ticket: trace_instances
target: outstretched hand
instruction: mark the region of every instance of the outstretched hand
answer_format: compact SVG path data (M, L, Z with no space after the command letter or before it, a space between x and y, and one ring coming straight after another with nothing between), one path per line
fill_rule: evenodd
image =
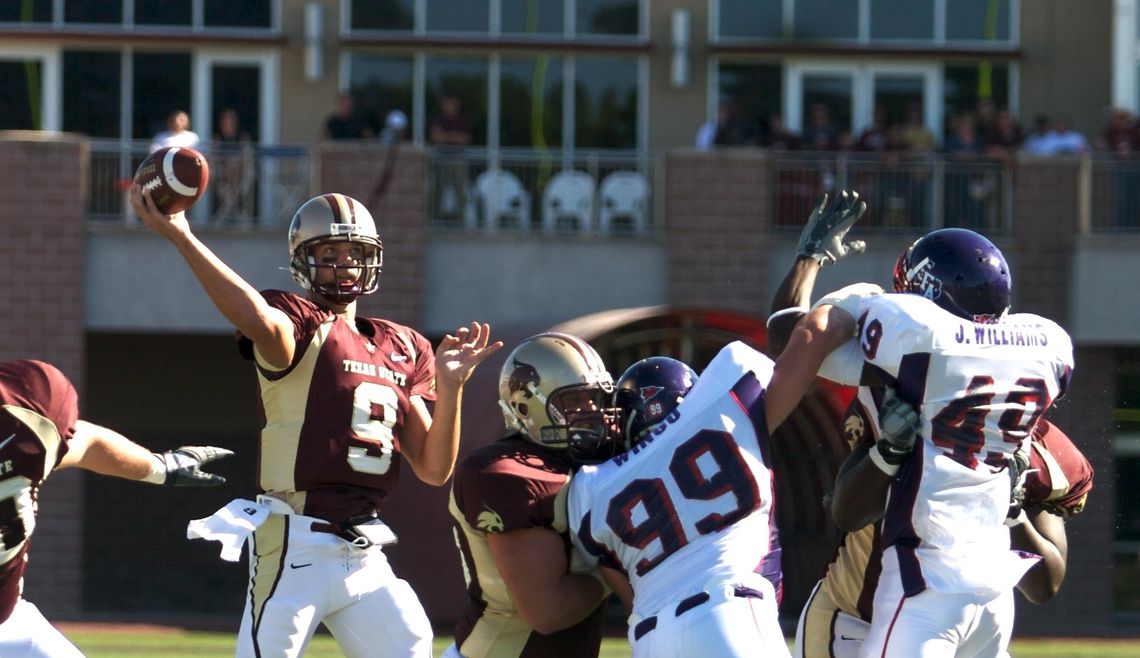
M866 203L859 198L859 194L852 190L841 190L829 204L831 197L827 193L822 196L806 222L799 241L799 254L817 260L821 265L834 264L851 253L860 253L865 250L865 242L861 240L844 241L847 233L866 210Z
M459 388L464 384L480 363L500 349L503 345L502 341L490 342L491 331L488 323L471 322L470 327L460 327L455 333L444 336L436 352L436 367L437 389L441 384Z
M154 457L162 463L166 474L163 483L168 486L217 486L227 482L224 477L199 470L201 466L214 460L230 456L235 453L227 449L210 446L184 446L164 453L154 453Z
M141 186L133 183L130 193L130 203L133 209L145 226L159 234L169 238L174 234L189 232L189 224L184 212L181 211L173 214L165 214L159 211L148 190L144 192Z

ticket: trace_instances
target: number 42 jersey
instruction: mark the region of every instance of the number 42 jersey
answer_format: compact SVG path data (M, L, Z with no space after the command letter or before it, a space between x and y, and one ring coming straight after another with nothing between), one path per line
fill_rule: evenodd
M945 592L1000 592L1013 586L1033 563L1010 549L1009 530L1004 524L1010 500L1009 456L1028 438L1039 419L1066 388L1074 364L1070 337L1054 322L1033 314L1013 314L993 323L974 323L949 313L921 295L887 294L843 300L842 290L824 299L853 312L859 324L858 336L827 358L819 375L849 385L892 386L919 411L921 444L901 467L892 484L883 521L882 545L896 550L905 593L910 597L927 588Z
M627 573L634 591L633 613L644 619L674 601L717 586L750 582L758 572L768 578L778 593L780 580L780 550L772 518L773 492L763 397L774 366L768 357L737 341L721 349L676 410L648 437L626 453L601 464L582 467L571 482L568 500L569 524L575 546L587 560Z

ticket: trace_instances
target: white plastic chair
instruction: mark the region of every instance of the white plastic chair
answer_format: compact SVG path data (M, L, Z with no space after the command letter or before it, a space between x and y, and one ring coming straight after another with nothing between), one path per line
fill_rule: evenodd
M643 175L635 171L615 171L606 176L600 185L599 228L603 234L608 234L616 223L627 224L634 232L643 233L648 229L648 209L650 197L649 183Z
M591 229L596 203L596 187L593 178L587 173L576 170L563 170L552 177L545 188L542 201L543 225L545 232L552 233L569 225L572 229L585 233Z
M488 169L480 174L475 181L466 220L468 230L476 230L481 223L486 232L491 233L497 231L501 224L513 223L522 231L529 231L531 204L530 196L517 177L511 172L499 169Z

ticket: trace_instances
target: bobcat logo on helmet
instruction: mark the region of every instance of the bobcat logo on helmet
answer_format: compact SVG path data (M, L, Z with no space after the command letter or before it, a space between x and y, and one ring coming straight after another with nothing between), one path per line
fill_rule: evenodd
M516 359L512 362L514 368L511 373L509 379L509 391L512 393L523 392L527 398L532 396L530 390L532 385L537 387L541 382L540 376L537 370L533 365L521 362Z
M925 258L905 273L914 289L928 299L936 300L941 296L943 287L942 281L934 275L932 271L936 263L929 258Z

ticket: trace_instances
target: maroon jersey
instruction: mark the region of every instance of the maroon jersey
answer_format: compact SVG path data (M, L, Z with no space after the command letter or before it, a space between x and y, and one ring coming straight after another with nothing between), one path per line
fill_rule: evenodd
M255 353L259 383L259 400L263 427L259 446L258 479L260 489L288 501L296 512L336 522L375 512L396 483L399 471L399 436L409 412L412 396L434 401L435 363L431 343L415 330L388 321L357 317L354 327L325 308L294 293L271 290L262 293L270 305L284 312L293 322L296 349L292 362L283 370L271 370ZM251 354L249 339L239 336L245 354Z
M9 618L20 595L23 574L27 563L28 540L34 530L36 515L36 501L40 484L66 454L68 442L74 433L78 417L77 394L69 380L55 367L39 361L0 362L0 512L0 624Z
M1031 446L1029 472L1026 479L1024 505L1028 507L1039 507L1061 516L1075 515L1083 511L1088 494L1092 487L1093 469L1085 457L1075 446L1066 434L1043 418L1038 422L1033 431Z
M529 528L550 528L563 536L568 564L573 559L567 525L566 498L572 466L563 454L542 448L516 433L477 450L462 461L456 469L451 493L450 508L468 587L468 596L463 615L455 631L455 643L466 658L543 657L597 657L600 647L604 608L601 604L593 613L573 627L547 635L533 631L515 608L492 556L486 538L489 533L500 533Z

